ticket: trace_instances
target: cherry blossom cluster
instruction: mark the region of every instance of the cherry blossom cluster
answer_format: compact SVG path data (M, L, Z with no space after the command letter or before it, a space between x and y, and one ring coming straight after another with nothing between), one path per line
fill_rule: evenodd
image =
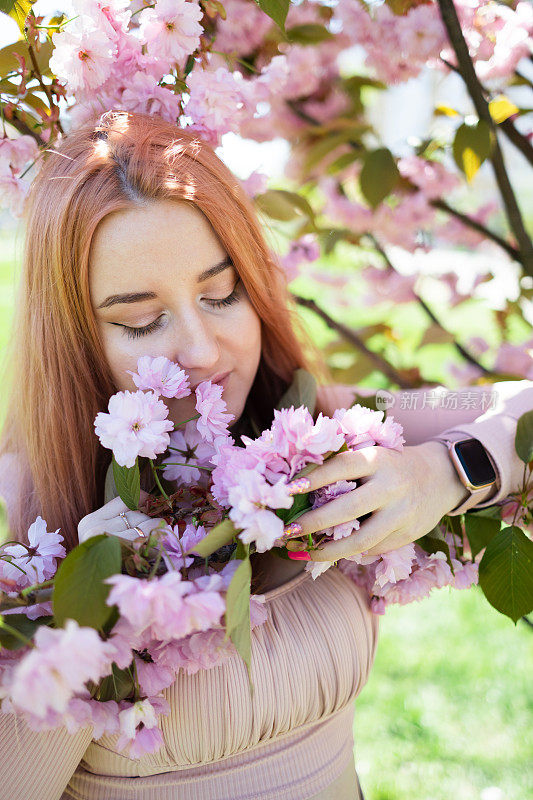
M339 560L338 566L341 571L366 590L371 598L371 608L375 614L384 614L386 607L391 604L404 604L420 600L429 595L432 590L448 586L458 589L466 589L478 582L478 567L481 555L474 561L462 561L457 558L453 536L446 532L444 537L450 553L450 563L445 552L427 553L420 545L415 542L379 556L369 555L363 553Z
M16 217L21 215L24 201L29 187L29 182L24 180L21 176L26 165L36 159L39 152L38 146L34 138L28 135L22 135L15 139L5 137L0 139L0 208L8 208Z

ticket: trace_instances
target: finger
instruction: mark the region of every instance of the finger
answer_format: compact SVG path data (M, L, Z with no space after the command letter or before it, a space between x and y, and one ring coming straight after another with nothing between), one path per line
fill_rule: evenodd
M407 544L412 540L406 536L402 536L398 529L377 544L365 551L369 555L381 555L395 550Z
M377 468L376 458L378 447L366 447L356 451L342 452L331 457L323 464L315 468L306 475L288 484L295 495L315 490L341 480L353 480L365 476L371 476Z
M146 536L161 523L167 524L165 520L158 518L153 518L147 517L139 512L140 520L134 521L131 528L127 529L123 528L119 529L119 525L117 519L109 520L102 520L99 525L92 528L85 532L80 533L79 538L80 543L92 537L106 533L128 541L132 541L139 538L139 534L134 528L134 526L140 528ZM119 520L121 524L123 520Z
M311 561L333 561L363 552L376 545L394 533L395 517L387 509L376 512L362 524L360 529L349 536L337 541L333 541L321 546L315 550L311 551Z
M363 486L358 487L326 503L319 508L307 512L298 518L297 523L301 529L297 536L307 535L330 527L357 519L366 513L374 511L382 506L382 492L380 497L377 489L369 482Z
M117 496L103 506L97 513L101 513L103 515L103 519L111 519L117 516L118 513L122 511L130 511L129 507L124 502L119 496ZM148 496L148 493L141 489L140 494L139 505L142 505Z

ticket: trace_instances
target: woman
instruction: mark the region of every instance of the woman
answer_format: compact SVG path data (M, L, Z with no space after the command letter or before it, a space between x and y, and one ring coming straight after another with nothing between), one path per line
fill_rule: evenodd
M9 365L13 370L11 396L3 435L0 491L7 499L11 529L20 539L39 512L52 530L60 526L68 548L101 531L123 535L125 505L117 498L104 504L104 480L110 457L94 434L93 419L117 389L135 389L129 374L142 354L165 355L188 371L193 385L207 378L222 384L235 435L270 426L275 405L291 383L295 369L310 365L297 338L281 270L272 260L250 201L237 180L204 142L166 122L145 116L111 112L73 132L48 155L28 199L26 251ZM253 635L254 700L248 698L246 669L238 656L215 668L181 676L164 692L173 710L161 723L165 744L159 752L134 761L116 752L114 735L93 742L90 726L71 736L65 730L36 733L12 715L0 715L0 780L5 797L44 800L194 799L351 800L361 796L353 761L353 701L368 678L377 643L377 617L371 613L365 593L334 567L313 581L302 562L285 561L267 553L255 556L269 582L264 587L269 618ZM385 552L422 536L447 512L497 501L519 485L521 464L512 451L516 417L533 404L532 381L495 383L504 398L495 414L475 423L483 409L393 411L404 427L407 445L401 453L377 447L337 456L313 472L311 489L340 479L361 479L357 489L299 518L304 534L367 514L359 532L326 548L316 559L332 560L360 551ZM479 434L498 470L498 484L479 497L467 496L441 442L429 440L451 425L464 438ZM318 407L328 413L354 399L347 387L321 387ZM168 401L170 417L175 423L192 416L191 398ZM128 522L146 531L155 523L140 512L128 512Z

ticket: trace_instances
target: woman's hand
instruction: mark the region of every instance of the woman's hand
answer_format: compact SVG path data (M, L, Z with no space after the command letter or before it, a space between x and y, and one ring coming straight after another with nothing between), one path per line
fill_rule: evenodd
M89 514L82 518L78 525L78 538L80 543L94 536L104 533L108 533L129 541L139 538L140 534L133 527L139 527L146 536L164 520L150 517L142 512L130 510L120 497L116 497L96 511ZM141 489L140 501L141 505L146 499L149 494ZM124 512L131 529L127 528L124 519L120 516L120 512Z
M356 488L299 517L297 522L303 530L297 537L312 533L371 514L351 536L324 544L310 553L312 561L333 561L362 552L375 555L396 549L421 537L434 528L441 518L461 502L467 493L450 460L445 446L441 442L431 441L412 446L404 446L401 452L380 446L369 446L356 451L337 454L307 475L310 491L338 481L362 479Z

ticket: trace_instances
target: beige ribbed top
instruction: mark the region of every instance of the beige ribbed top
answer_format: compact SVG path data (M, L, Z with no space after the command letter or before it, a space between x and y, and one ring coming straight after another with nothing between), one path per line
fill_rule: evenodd
M250 698L246 668L238 654L217 667L190 675L183 671L164 693L172 712L159 720L165 744L159 752L134 760L116 752L116 734L91 742L91 728L70 737L65 731L34 732L13 715L0 715L0 749L5 756L0 769L1 796L13 800L216 800L303 800L314 797L341 776L353 761L353 732L354 700L368 678L376 649L379 618L369 610L367 594L334 566L314 580L308 572L301 572L282 586L265 593L267 621L252 631L252 678L256 693ZM351 800L360 796L354 782Z

